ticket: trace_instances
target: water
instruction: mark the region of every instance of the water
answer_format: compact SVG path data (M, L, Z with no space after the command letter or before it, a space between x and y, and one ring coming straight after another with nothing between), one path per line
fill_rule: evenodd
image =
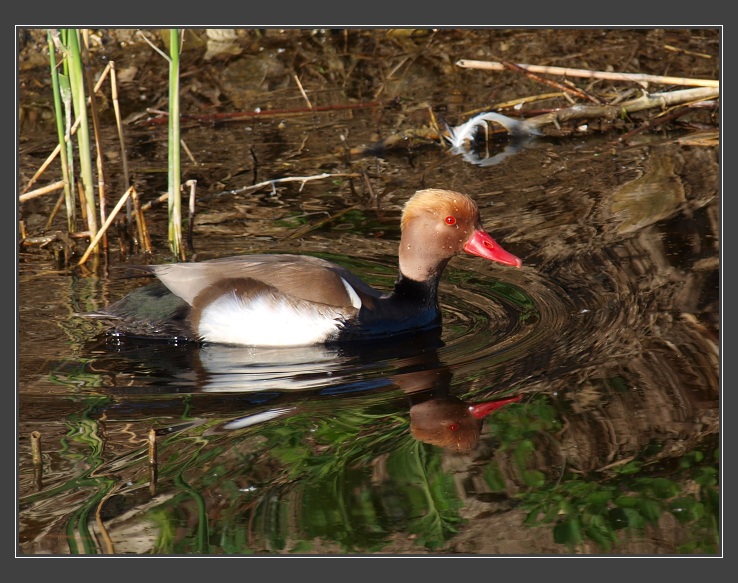
M437 186L471 193L479 203L486 228L508 250L524 260L520 271L469 257L456 257L448 266L439 291L445 325L440 332L365 345L272 350L143 343L105 337L98 323L76 317L113 301L141 283L120 277L119 267L146 259L110 253L109 270L64 270L48 249L22 248L19 256L18 431L18 554L569 554L707 554L718 552L719 410L719 171L715 144L685 142L683 132L643 134L625 146L609 135L574 138L536 138L495 166L480 166L435 147L419 146L345 160L335 152L345 134L357 145L389 132L388 119L371 108L291 119L188 127L183 138L197 160L185 172L198 180L199 204L194 241L198 259L254 252L311 252L344 264L377 287L390 287L395 277L400 205L417 188ZM357 175L250 192L239 190L269 176L310 176L324 172ZM161 210L153 212L150 225L156 251L153 262L168 261ZM517 397L477 422L468 415L468 405ZM131 131L136 148L154 148L163 128ZM141 191L151 198L164 178L144 173ZM32 432L40 434L41 464L32 463Z

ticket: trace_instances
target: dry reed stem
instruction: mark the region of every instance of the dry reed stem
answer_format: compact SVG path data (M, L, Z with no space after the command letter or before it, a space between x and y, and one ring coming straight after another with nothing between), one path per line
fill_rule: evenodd
M111 213L103 225L98 231L80 260L77 264L79 266L83 265L87 260L109 227L128 198L135 189L131 185L118 202Z
M121 159L124 182L126 186L130 185L129 173L128 166L122 121L118 96L117 77L114 61L109 62L110 69L111 89L111 94L115 116L116 124L121 150ZM130 221L131 216L131 205L127 204L127 214Z
M310 110L313 110L313 107L297 75L293 75L299 90L305 101Z
M148 437L148 463L151 465L156 465L157 463L156 431L152 428L149 432Z
M137 228L139 235L139 244L145 253L151 253L151 242L146 224L144 213L144 207L141 206L137 191L132 190L132 197Z
M64 186L64 181L63 180L53 183L30 192L19 195L19 202L22 203L34 198L62 189Z
M99 118L97 104L95 97L96 92L94 85L90 67L85 67L85 71L87 78L87 84L94 88L88 99L92 120L93 132L96 157L96 164L98 183L98 200L100 219L104 224L106 220L105 187L105 176L103 166L103 157L101 149L101 142ZM103 249L108 250L108 244L107 235L104 233L102 237L102 243ZM110 71L110 64L107 64L106 70Z
M48 231L50 229L54 219L59 211L66 198L65 193L62 193L58 198L56 203L49 216L45 225L44 231Z
M521 68L531 72L554 75L622 81L627 81L690 86L719 88L719 81L717 80L662 76L655 75L596 71L560 67L523 64L516 64ZM509 68L500 62L463 59L456 62L457 66L464 68L500 71L504 71Z
M34 465L39 465L42 463L41 442L41 433L37 431L33 431L31 434L31 441L32 459Z

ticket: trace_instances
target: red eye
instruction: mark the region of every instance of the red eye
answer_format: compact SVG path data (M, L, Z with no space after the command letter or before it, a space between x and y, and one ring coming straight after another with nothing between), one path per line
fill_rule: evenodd
M456 222L456 221L455 217L450 215L449 217L448 215L445 219L446 224L450 225L454 225Z
M458 430L459 429L459 425L457 423L453 423L448 426L448 428L449 430L454 432Z

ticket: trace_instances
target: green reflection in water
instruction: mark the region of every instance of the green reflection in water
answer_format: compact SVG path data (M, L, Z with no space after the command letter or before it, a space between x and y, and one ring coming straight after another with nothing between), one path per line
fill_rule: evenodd
M524 406L508 406L490 419L491 430L501 441L500 449L509 451L524 485L515 496L527 512L526 525L552 528L555 542L566 545L573 552L585 541L594 542L605 553L620 541L617 531L628 531L629 535L642 534L647 526L657 525L665 514L672 514L681 524L690 526L691 540L680 545L678 552L686 554L713 554L719 552L719 451L712 439L682 456L675 468L647 459L657 453L658 447L644 448L641 458L605 470L583 473L570 471L566 468L552 480L534 466L532 453L540 440L534 439L539 432L555 434L562 426L547 398L537 397ZM505 492L508 486L497 462L493 461L484 468L483 476L493 492Z
M192 435L170 436L161 451L169 446L179 450L162 456L161 476L165 479L179 466L174 485L194 497L188 502L183 492L168 500L149 516L161 529L155 552L174 554L204 552L238 554L282 552L303 553L327 546L341 552L379 552L388 545L394 532L412 536L421 548L433 549L444 545L457 531L462 503L454 486L453 477L441 470L442 450L416 441L409 435L407 419L402 416L356 409L344 409L329 418L317 418L308 412L232 435L209 436L210 448L181 447ZM198 526L176 541L171 537L174 531L192 523L197 514ZM203 546L198 530L204 520L208 520L209 545ZM217 512L201 508L198 500L218 498ZM225 451L236 452L237 462L215 459ZM193 472L185 485L181 464L184 459Z

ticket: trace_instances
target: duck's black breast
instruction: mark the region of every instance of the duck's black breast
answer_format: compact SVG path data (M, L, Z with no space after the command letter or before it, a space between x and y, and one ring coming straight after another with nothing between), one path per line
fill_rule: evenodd
M390 336L433 329L441 326L441 314L437 301L437 279L421 282L412 280L401 275L390 293L363 304L356 318L345 325L339 336L340 340L354 340L358 338Z

